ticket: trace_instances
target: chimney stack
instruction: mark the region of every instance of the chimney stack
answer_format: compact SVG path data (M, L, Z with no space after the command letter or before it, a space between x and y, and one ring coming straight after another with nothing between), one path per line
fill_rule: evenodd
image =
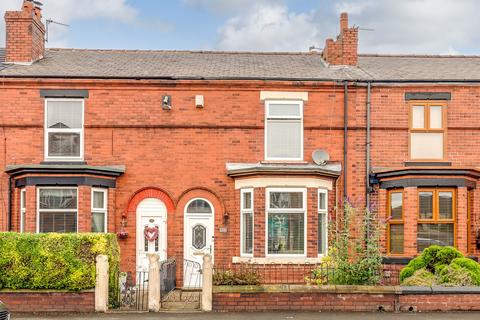
M322 55L326 62L332 65L357 65L358 59L358 27L349 27L348 22L348 13L341 13L340 18L340 34L338 35L336 40L331 39L327 39L325 45Z
M42 16L41 11L41 2L30 0L24 0L21 11L7 11L5 14L6 36L6 53L5 60L7 63L26 64L30 64L43 58L45 49L45 27L41 20Z

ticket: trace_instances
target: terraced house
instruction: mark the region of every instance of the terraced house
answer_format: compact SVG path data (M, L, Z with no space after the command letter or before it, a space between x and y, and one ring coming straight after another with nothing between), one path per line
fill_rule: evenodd
M323 51L290 53L44 49L45 30L39 6L27 0L20 11L6 12L6 47L0 51L0 151L1 183L0 230L22 232L111 232L119 234L123 270L141 270L147 267L146 253L201 262L201 253L212 253L215 263L315 263L328 253L328 225L334 222L339 206L346 195L361 205L372 204L387 227L382 237L386 263L404 263L430 244L454 245L463 252L478 256L480 222L479 149L480 114L477 110L480 93L480 57L365 55L357 54L358 28L349 27L346 13L341 15L339 37L327 40Z

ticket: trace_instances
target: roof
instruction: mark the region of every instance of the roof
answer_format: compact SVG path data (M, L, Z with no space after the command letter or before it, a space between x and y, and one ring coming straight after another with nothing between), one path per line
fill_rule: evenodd
M97 78L196 79L261 79L284 80L310 80L343 79L347 76L342 68L328 68L323 61L319 53L271 53L186 51L140 51L57 49L47 49L43 59L31 65L9 65L4 69L0 71L0 76L25 77L59 77L82 78Z
M122 165L116 166L96 166L77 164L33 164L29 165L9 165L5 168L5 172L10 175L15 176L20 174L33 173L52 173L87 174L109 176L113 177L117 177L121 175L125 172L126 168Z
M101 78L124 79L155 79L192 80L196 79L217 80L302 80L320 81L325 80L337 81L348 80L401 82L406 81L480 81L480 56L385 55L360 54L358 66L328 66L318 53L296 52L233 52L211 51L157 51L135 50L95 50L73 49L46 49L45 58L31 65L3 65L5 50L0 48L0 76L10 77Z
M260 174L280 174L278 173L296 175L320 175L334 177L338 177L341 173L341 164L337 163L332 163L324 165L310 164L293 164L271 163L226 163L227 174L232 177L246 176Z
M439 55L435 56L429 55L360 55L358 67L366 73L366 77L378 81L427 81L431 80L438 81L476 81L480 80L480 56L445 56Z

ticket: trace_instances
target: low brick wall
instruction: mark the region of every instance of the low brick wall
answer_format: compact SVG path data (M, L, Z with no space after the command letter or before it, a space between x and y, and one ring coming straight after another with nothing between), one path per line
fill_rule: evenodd
M322 287L299 285L267 285L262 286L214 286L213 301L213 310L218 312L237 311L271 311L282 310L315 311L451 311L480 310L480 288L445 288L385 286L326 286Z
M95 294L94 290L89 290L77 292L65 291L33 290L0 290L0 300L4 302L11 312L94 312L95 308Z

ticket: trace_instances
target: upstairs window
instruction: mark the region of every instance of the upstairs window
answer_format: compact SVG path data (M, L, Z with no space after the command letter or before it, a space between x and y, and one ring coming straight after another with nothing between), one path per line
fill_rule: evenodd
M411 107L410 136L410 158L413 160L440 160L444 159L445 153L445 126L446 128L445 114L446 106L441 103L414 103Z
M83 100L75 99L47 99L45 110L45 158L49 160L83 160L83 134L84 104Z
M266 101L265 154L266 160L303 160L303 101Z

